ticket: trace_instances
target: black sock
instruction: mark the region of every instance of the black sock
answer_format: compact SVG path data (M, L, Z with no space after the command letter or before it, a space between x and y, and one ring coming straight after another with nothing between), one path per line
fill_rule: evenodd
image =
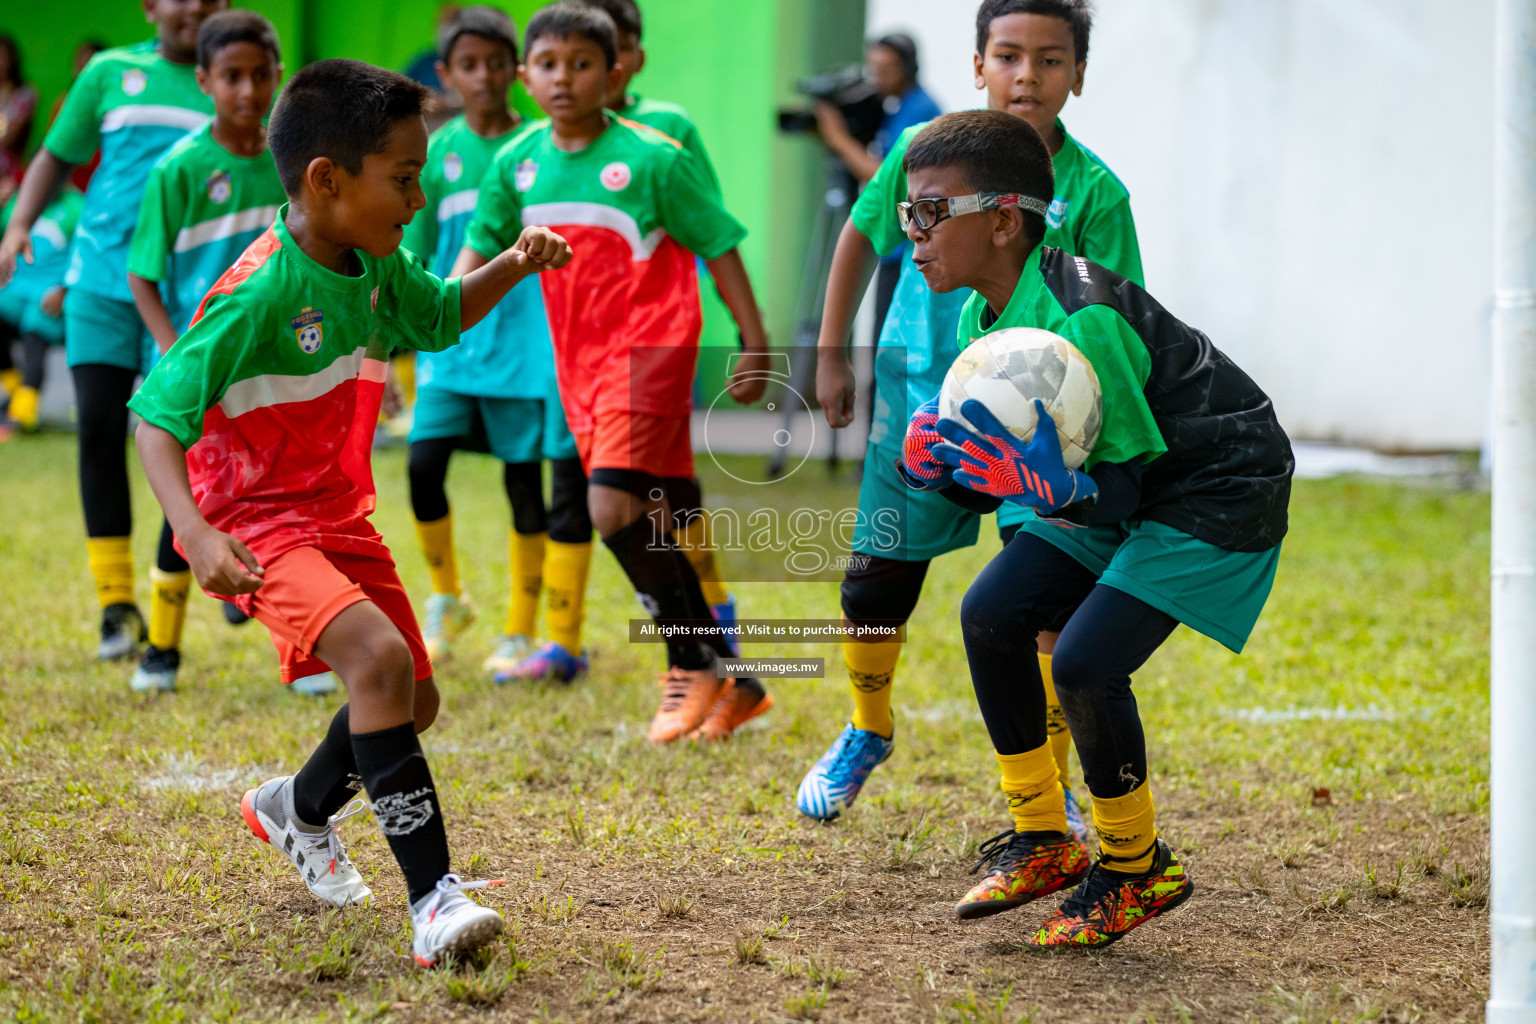
M651 517L643 516L604 539L626 573L655 622L664 626L675 623L710 623L713 615L704 599L697 576L670 530L658 531ZM692 670L709 668L715 654L732 657L723 633L716 629L700 641L668 641L667 646L670 665Z
M333 718L326 735L306 763L294 777L293 790L296 814L301 822L318 827L323 825L363 788L353 750L349 727L349 704L343 704Z
M372 804L373 815L386 838L405 877L412 904L433 891L438 881L450 871L450 858L443 818L431 774L412 722L406 723L376 732L351 734L351 741L357 765Z

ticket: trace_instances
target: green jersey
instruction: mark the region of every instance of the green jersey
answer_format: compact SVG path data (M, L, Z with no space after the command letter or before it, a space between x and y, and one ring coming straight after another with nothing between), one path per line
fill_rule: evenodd
M190 483L200 511L213 527L242 539L263 564L300 545L387 558L382 538L367 520L376 504L370 457L390 352L395 346L434 352L457 343L460 331L460 281L445 282L428 273L414 256L402 250L382 259L356 251L363 273L354 277L336 273L315 262L292 240L282 215L211 288L188 331L157 364L129 405L142 419L171 433L186 449Z
M957 335L961 348L993 331L1009 327L1034 327L1054 332L1074 344L1095 368L1102 396L1103 416L1099 437L1084 466L1085 471L1102 462L1118 463L1154 457L1167 450L1144 393L1152 363L1146 346L1122 316L1109 306L1091 303L1069 314L1043 282L1040 265L1042 254L1052 250L1040 245L1032 252L1007 307L993 320L986 299L974 292L963 309Z
M718 177L708 156L697 128L683 107L673 103L641 97L629 94L629 104L615 112L621 117L652 128L675 140L700 163L705 176L717 195L721 192Z
M174 64L160 56L154 42L106 50L94 56L71 87L57 118L44 140L45 149L71 165L87 163L99 147L102 159L91 180L72 250L66 285L109 298L131 303L125 270L141 197L152 167L169 148L189 132L208 123L213 105L197 86L193 65Z
M501 399L542 399L551 393L554 369L549 332L538 280L523 279L478 324L463 333L461 344L448 350L417 357L417 387L440 388L458 394ZM417 255L430 270L446 279L458 256L477 205L481 182L500 148L516 135L517 129L494 138L480 137L460 115L441 126L430 138L427 162L419 179L428 203L411 221L402 244Z
M161 292L171 319L179 334L185 331L208 289L273 222L286 198L270 150L250 158L232 154L215 140L210 125L197 130L174 145L153 168L147 182L129 252L127 271L150 281L162 282Z

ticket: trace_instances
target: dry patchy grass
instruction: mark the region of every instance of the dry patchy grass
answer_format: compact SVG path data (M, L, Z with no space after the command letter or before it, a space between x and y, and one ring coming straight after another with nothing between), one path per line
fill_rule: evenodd
M501 616L506 519L493 464L461 458L453 484L468 584L484 610L460 660L443 668L444 713L427 738L461 872L509 879L482 897L508 918L507 938L452 969L429 973L411 967L403 888L383 841L365 818L347 826L347 841L379 897L367 910L326 912L240 824L235 800L250 782L300 765L333 708L282 693L259 626L230 631L209 600L193 601L181 692L158 700L129 694L125 669L90 662L93 622L71 474L71 438L45 435L0 448L8 503L0 535L0 642L0 1008L17 1019L50 1021L841 1020L946 1022L1448 1021L1480 1019L1487 979L1486 496L1355 481L1301 484L1279 581L1264 620L1241 658L1182 628L1137 678L1164 830L1198 887L1187 907L1101 953L1038 958L1018 946L1046 905L963 925L951 914L978 841L1006 821L953 622L960 594L997 540L937 562L897 682L899 748L843 822L818 827L793 812L794 786L847 715L840 668L825 682L777 683L777 709L723 748L654 748L645 742L658 649L623 642L634 601L602 551L596 562L589 634L598 651L593 678L573 688L495 688L475 671ZM415 594L426 591L403 497L403 459L395 451L378 457L382 527ZM836 615L836 585L740 586L743 611L753 617ZM152 554L154 509L139 486L141 565ZM722 485L719 501L746 500Z

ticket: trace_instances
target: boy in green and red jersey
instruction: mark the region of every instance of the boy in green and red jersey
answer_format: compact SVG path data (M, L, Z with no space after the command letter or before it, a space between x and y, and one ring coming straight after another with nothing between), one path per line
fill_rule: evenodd
M145 471L200 585L269 626L285 678L334 667L350 695L303 769L245 793L240 810L252 832L291 860L314 895L337 906L361 902L372 894L336 839L336 822L362 809L344 809L361 784L407 882L417 963L427 965L486 942L502 929L501 917L462 894L467 887L452 871L441 806L417 736L436 716L439 698L413 610L382 539L368 519L377 504L370 463L371 443L384 390L386 360L394 346L436 351L451 346L526 274L567 263L570 250L555 233L534 226L477 272L444 282L399 248L404 227L425 203L416 179L427 158L426 89L400 75L356 61L326 59L295 74L272 113L268 139L290 204L210 290L189 329L147 378L130 405L143 420L136 437Z
M267 144L265 120L281 75L281 56L275 30L264 17L249 11L223 11L205 20L198 33L197 83L214 100L215 119L174 145L153 168L145 189L128 256L128 283L140 316L161 353L168 351L188 325L209 288L271 224L285 196ZM147 646L130 685L136 691L175 690L191 574L166 523L153 569ZM294 682L304 692L324 691L328 674ZM246 621L234 604L223 605L234 624Z
M101 610L99 660L136 656L143 638L143 619L135 603L131 541L132 516L126 454L128 416L126 406L136 378L153 364L157 352L133 304L125 273L129 246L145 184L156 160L189 131L208 123L213 105L197 84L194 70L198 29L207 17L228 5L222 0L144 0L145 17L156 26L156 40L99 52L79 75L18 190L16 206L0 245L0 287L9 280L18 255L29 258L28 232L76 165L89 161L99 148L101 162L92 177L71 252L64 309L66 355L73 377L78 415L79 479L86 527L88 556Z
M899 517L899 541L892 546L876 529L856 529L852 545L855 556L842 587L842 613L847 623L906 621L915 609L931 559L976 542L979 517L930 494L907 490L894 469L910 416L937 390L957 353L956 328L969 289L939 295L928 288L911 260L905 260L882 332L875 370L875 413L860 491L861 524L871 522L879 509ZM983 0L976 17L975 82L986 91L988 106L1030 122L1051 149L1056 184L1046 216L1047 244L1088 257L1140 283L1139 249L1127 191L1106 165L1067 134L1058 115L1070 97L1081 93L1092 19L1085 0ZM907 241L894 212L908 190L901 160L921 124L902 133L855 205L834 253L819 341L817 396L833 428L845 426L853 419L853 377L844 347L858 299L868 278L867 257L896 251ZM821 820L832 820L853 803L869 775L895 749L890 687L903 644L898 641L844 642L854 708L851 720L801 782L796 799L802 813ZM1051 686L1051 633L1042 637L1039 659L1051 708L1052 747L1065 782L1072 739ZM997 513L1005 543L1022 522L1024 510L1005 504ZM1076 831L1086 831L1072 792L1067 790L1068 817Z
M747 352L739 369L748 373L766 363L766 337L737 248L745 230L723 209L697 162L674 141L605 113L604 102L617 80L613 22L602 10L566 1L540 10L527 26L524 82L551 120L534 124L503 148L481 186L476 214L455 270L462 272L480 265L524 224L546 224L571 238L580 255L560 278L541 279L562 399L589 478L588 501L595 527L628 575L648 610L662 624L688 623L706 639L669 641L663 700L649 732L652 742L668 742L689 735L719 739L772 704L756 679L719 677L713 659L732 656L725 634L714 627L695 572L669 528L666 493L695 475L688 420L701 319L693 254L704 257L741 330ZM738 381L731 392L739 402L760 396L763 379Z
M461 593L453 540L453 523L445 484L451 455L482 431L486 448L504 463L503 481L513 514L509 543L509 605L504 633L484 665L497 681L551 677L567 683L586 669L581 637L592 530L585 499L586 479L558 397L547 321L538 282L526 280L452 350L416 356L416 401L410 436L409 485L418 538L428 564L432 593L426 603L424 635L434 658L445 652L474 616ZM495 8L475 5L455 12L440 29L438 74L443 83L463 96L464 111L433 133L421 182L428 206L413 219L404 243L436 273L447 275L458 256L479 195L479 186L499 149L515 135L520 121L508 105L508 90L517 70L517 46L512 19ZM536 650L533 641L539 598L546 587L549 643ZM552 502L547 511L543 496L542 463L551 462Z
M719 182L699 132L685 109L677 104L636 95L629 89L631 81L645 66L647 56L641 44L642 18L636 0L583 0L607 13L615 22L616 64L621 74L606 100L608 108L624 119L650 127L676 141L697 160L716 196L721 194ZM699 577L702 591L716 619L728 627L733 626L738 615L735 597L723 583L709 530L709 517L704 513L702 490L696 477L686 481L678 481L666 495L684 551ZM699 289L712 288L711 279L701 277Z

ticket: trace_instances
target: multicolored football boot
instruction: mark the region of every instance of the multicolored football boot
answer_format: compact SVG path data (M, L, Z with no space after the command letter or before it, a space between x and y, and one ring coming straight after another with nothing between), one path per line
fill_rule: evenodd
M493 652L482 662L482 670L491 673L493 678L503 673L508 673L531 654L535 647L532 638L522 634L505 634L499 638Z
M1163 839L1158 838L1152 869L1145 874L1128 875L1106 869L1101 862L1095 863L1087 878L1025 944L1039 950L1073 948L1100 948L1111 944L1150 919L1173 910L1189 898L1195 888Z
M436 661L450 657L454 640L473 622L475 616L473 606L467 599L456 595L432 593L426 603L422 627L423 641L430 660Z
M564 683L572 682L588 670L588 659L583 655L574 655L558 642L550 642L527 656L509 669L497 670L493 673L493 680L500 685L514 680L531 681L552 680Z
M889 758L894 748L894 738L886 738L873 731L858 729L850 722L802 780L797 791L796 806L802 814L820 821L833 821L853 803L875 767Z
M1087 844L1089 840L1089 830L1078 803L1069 788L1064 787L1065 813L1069 832L1082 843Z
M1067 833L1041 832L1018 832L1011 828L982 844L979 850L981 857L971 871L972 875L984 866L990 866L986 876L956 904L956 914L963 921L989 916L1022 906L1039 898L1076 885L1089 874L1090 858L1086 844Z

